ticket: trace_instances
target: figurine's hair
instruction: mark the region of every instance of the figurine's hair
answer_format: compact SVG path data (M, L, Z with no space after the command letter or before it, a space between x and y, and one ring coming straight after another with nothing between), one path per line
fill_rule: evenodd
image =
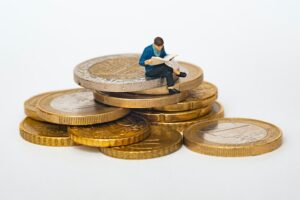
M160 37L156 37L154 40L154 44L158 46L162 46L164 43L163 39Z

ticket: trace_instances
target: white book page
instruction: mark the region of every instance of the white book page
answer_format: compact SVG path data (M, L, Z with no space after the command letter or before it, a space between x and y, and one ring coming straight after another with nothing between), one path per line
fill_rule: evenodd
M153 56L151 59L152 61L151 65L158 65L166 62L165 61L163 58Z
M152 62L151 66L152 65L156 65L161 64L167 62L171 60L177 56L179 55L174 54L170 54L168 55L163 58L154 56L151 58Z

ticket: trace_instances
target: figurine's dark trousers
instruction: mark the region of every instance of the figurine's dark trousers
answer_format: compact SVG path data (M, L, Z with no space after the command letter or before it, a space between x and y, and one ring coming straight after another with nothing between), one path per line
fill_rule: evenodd
M165 77L167 82L167 86L170 87L170 86L174 86L173 73L173 68L168 66L167 65L163 63L163 64L156 65L154 68L146 72L145 75L148 77Z

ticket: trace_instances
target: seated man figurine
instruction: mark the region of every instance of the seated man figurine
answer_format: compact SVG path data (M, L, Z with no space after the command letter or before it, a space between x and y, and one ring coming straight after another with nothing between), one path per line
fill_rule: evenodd
M154 39L154 43L146 47L143 52L140 58L139 63L141 65L145 67L145 76L148 77L161 77L166 78L169 94L173 94L180 93L180 91L174 88L174 86L173 73L179 77L186 77L186 73L185 72L181 72L179 71L181 70L177 69L176 70L169 66L164 63L156 65L150 65L154 62L151 60L152 56L155 56L163 58L167 55L164 48L164 42L162 38L161 37L157 37Z

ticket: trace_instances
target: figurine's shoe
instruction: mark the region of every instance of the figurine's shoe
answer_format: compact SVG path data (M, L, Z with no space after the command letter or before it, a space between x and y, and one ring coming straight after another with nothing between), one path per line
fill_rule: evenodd
M181 73L175 76L182 77L186 77L188 75L184 72L179 72Z
M168 89L170 95L171 94L175 94L180 93L180 91L176 89Z

